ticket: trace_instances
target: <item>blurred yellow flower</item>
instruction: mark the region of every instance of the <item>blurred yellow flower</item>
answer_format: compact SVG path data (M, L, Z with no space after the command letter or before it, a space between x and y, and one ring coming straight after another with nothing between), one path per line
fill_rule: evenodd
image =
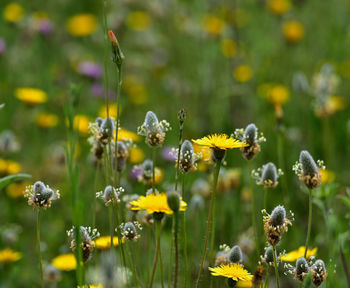
M98 249L102 250L109 249L111 245L111 237L109 236L101 236L95 240L95 247ZM115 247L119 245L119 240L117 236L114 236L113 239L113 246Z
M211 159L212 149L210 147L204 146L194 143L193 144L194 153L197 153L195 154L200 155L200 159L204 161L209 161Z
M79 115L79 114L74 117L74 121L73 126L74 124L74 129L78 130L80 133L85 135L89 134L89 128L90 118L84 115Z
M152 193L146 196L140 196L139 199L130 202L131 206L132 204L131 210L146 210L148 214L151 214L155 212L160 212L168 214L173 214L173 212L168 205L167 201L167 197L166 193L163 193L157 194ZM183 201L180 196L180 207L179 211L185 211L187 207L187 203Z
M297 249L299 250L295 250L288 253L280 256L281 260L287 262L293 262L297 260L299 258L304 256L305 250L305 246L302 246ZM317 251L317 247L313 249L308 249L307 252L306 259L310 258L312 256L316 256Z
M148 96L147 90L146 90L145 86L144 86L140 84L136 84L128 88L128 95L131 102L136 105L141 105L145 103L146 103Z
M7 189L7 195L12 198L18 198L23 197L27 186L28 186L32 183L27 182L24 182L20 183L11 183L11 184L7 186L6 191Z
M207 33L212 35L217 36L222 34L225 28L225 24L224 20L214 15L210 14L205 14L202 20L202 27Z
M253 287L253 285L252 281L243 281L241 280L237 282L235 286L235 287L240 288L248 288Z
M77 288L103 288L103 286L104 285L100 284L95 285L91 284L89 285L85 285L77 286Z
M37 125L42 128L49 128L57 126L59 119L57 115L49 113L41 113L36 117L36 121L35 119Z
M25 103L32 106L39 104L44 103L47 101L47 93L39 89L33 88L17 88L14 93L16 98Z
M331 95L333 96L329 96L326 103L327 110L331 112L331 114L335 113L336 112L344 110L346 107L346 101L343 97L337 96Z
M319 171L321 175L321 182L324 183L329 183L334 181L335 177L335 173L333 171L325 169L320 169Z
M119 128L118 133L118 141L121 140L121 141L132 140L133 142L137 142L141 139L139 135L131 131L127 130L123 128Z
M115 119L116 119L117 111L117 107L116 103L110 103L109 106L109 116L114 118ZM106 105L104 105L99 109L99 112L98 116L102 118L106 118L107 116ZM121 107L119 107L119 111L121 115Z
M52 265L56 267L56 268L60 270L67 271L75 270L77 265L76 259L74 254L73 253L69 253L67 254L62 254L52 259Z
M231 58L235 56L237 51L237 45L233 40L229 39L223 39L221 42L221 50L224 56L228 58Z
M144 159L144 155L143 150L137 147L133 147L129 152L129 162L134 164L141 163Z
M287 42L295 44L301 41L304 35L304 28L302 24L300 22L296 21L289 21L283 24L283 32L285 39L286 37Z
M150 15L146 12L142 11L134 11L129 14L127 20L127 24L129 27L130 28L137 31L141 31L145 30L149 28L151 24L151 19Z
M267 6L269 10L273 13L277 15L281 15L289 11L291 7L291 4L289 0L268 0L267 2Z
M12 2L5 6L5 7L3 11L3 16L6 21L14 23L18 22L22 19L24 14L24 10L22 6L17 3L13 2Z
M20 172L22 168L21 165L17 162L11 160L7 160L3 159L0 158L0 174L5 175L15 174Z
M155 183L156 185L160 183L163 179L164 175L164 171L160 168L156 167L155 170ZM153 182L152 178L148 180L146 184L149 186L152 186L152 182Z
M6 263L15 262L22 258L22 254L19 252L17 252L9 248L5 248L7 249L0 250L0 263Z
M92 14L85 13L83 14L78 14L73 16L68 19L66 26L67 31L72 35L78 37L90 35L94 33L96 31L98 22L97 21L97 17Z
M253 74L253 72L250 66L246 65L240 65L235 68L233 72L233 75L237 82L243 83L247 82L252 78Z
M268 90L267 95L267 100L273 104L276 105L282 105L286 103L289 100L290 96L289 91L287 87L283 85L275 84L277 85L274 85Z

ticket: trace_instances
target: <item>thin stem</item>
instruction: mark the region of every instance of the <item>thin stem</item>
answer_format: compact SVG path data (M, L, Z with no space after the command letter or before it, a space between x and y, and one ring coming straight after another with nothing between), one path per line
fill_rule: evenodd
M114 231L113 226L114 228L113 223L113 205L114 204L110 205L109 210L109 214L110 230L110 241L111 245L110 248L112 252L114 247L113 243Z
M41 253L40 240L40 209L39 207L37 214L37 243L39 259L40 270L41 282L41 287L43 288L44 286L43 274L42 259Z
M143 285L139 278L136 267L135 260L135 255L134 251L132 244L134 244L129 242L128 244L130 256L133 270L135 277L136 280L139 287L142 288L143 288Z
M108 80L108 63L109 59L108 54L108 49L107 20L107 6L107 1L105 0L103 2L103 19L104 39L104 81L106 110L107 114L107 119L109 116L109 92L108 85L109 87Z
M155 168L156 152L156 148L153 148L152 151L152 192L155 193Z
M93 202L93 208L92 223L92 227L95 227L96 219L96 215L97 201L96 196L94 193ZM101 161L99 160L97 160L97 167L95 175L94 186L94 192L97 191L99 171L100 171Z
M267 204L268 196L268 192L269 188L265 188L264 191L264 209L267 210Z
M309 189L309 211L308 224L308 228L306 242L305 247L304 258L306 258L307 254L308 247L310 238L312 222L312 189Z
M117 65L118 75L118 81L116 99L117 110L116 113L116 129L115 134L116 132L115 141L115 156L114 160L115 174L115 182L117 186L120 186L120 171L119 173L117 169L118 165L117 166L118 158L117 156L118 152L118 131L120 123L119 117L120 113L120 96L121 92L122 76L122 65L120 64L121 65Z
M256 215L255 201L255 197L253 187L253 182L252 173L251 162L249 159L248 161L249 174L250 182L250 186L252 201L252 222L254 234L255 245L256 247L257 259L259 259L259 251L260 251L259 247L259 243L257 235Z
M273 253L274 265L275 273L277 288L280 288L279 279L279 275L277 266L276 253L276 249L277 248L273 247Z
M218 178L221 164L221 160L218 160L215 171L213 185L213 190L211 196L210 208L209 209L207 224L205 241L203 255L201 264L198 276L195 287L198 288L200 280L204 266L206 258L208 243L211 225L214 207L216 192Z
M175 249L175 261L174 276L173 287L176 288L177 286L178 267L178 260L179 256L178 249L178 222L177 217L178 219L178 213L176 212L174 212L173 217L174 225L174 229L173 233Z
M153 266L152 270L151 277L148 287L151 288L152 288L153 284L153 282L157 265L158 258L160 247L160 235L161 229L160 224L161 226L161 221L155 220L156 236L156 245L154 259Z
M265 270L267 270L266 274L265 283L263 286L264 288L268 288L269 280L269 276L270 272L269 274L270 270L270 266L267 265L267 269Z
M348 265L344 254L341 246L339 247L339 251L341 259L341 260L344 270L346 276L347 282L348 287L350 288L350 274Z
M278 129L277 134L277 145L278 163L280 168L284 171L285 171L284 154L284 150L283 135L281 129L282 128L276 128ZM289 201L289 197L287 181L287 177L285 177L280 181L282 182L281 184L283 188L282 191L285 205L288 205Z
M183 241L184 259L184 286L182 287L186 287L187 283L187 276L186 278L187 272L188 259L187 248L187 241L186 222L186 217L184 212L182 216L183 224ZM184 200L185 181L185 174L183 174L182 181L182 199Z
M177 163L179 164L180 161L180 156L182 141L183 127L184 126L180 124L179 133L179 143L178 148ZM179 165L178 164L176 167L175 188L175 191L177 191L178 183L179 167Z
M160 264L159 262L160 270L161 286L163 288L164 288L163 270L163 263L162 258L161 247L161 243L159 243L159 260Z

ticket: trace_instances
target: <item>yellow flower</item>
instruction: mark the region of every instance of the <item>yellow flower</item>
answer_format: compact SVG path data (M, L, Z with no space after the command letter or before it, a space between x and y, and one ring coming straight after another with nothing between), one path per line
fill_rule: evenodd
M79 14L75 15L68 19L66 26L67 31L72 35L78 37L90 35L94 33L96 31L97 27L97 18L93 14L89 14L87 13L85 14Z
M191 140L196 144L212 148L215 150L225 150L235 148L239 148L248 146L249 145L234 138L225 134L211 134L213 135L206 136L200 139L195 140Z
M209 161L211 159L212 149L210 147L204 146L194 143L193 144L194 153L195 153L201 157L200 159L204 161Z
M128 95L131 102L136 105L140 105L145 104L148 98L148 93L145 87L146 86L144 86L140 84L134 84L133 86L129 87L128 91Z
M142 162L144 158L144 154L142 150L140 148L136 147L134 148L132 148L129 152L129 159L130 163L137 164L135 163L140 163Z
M3 11L3 16L6 21L14 23L18 22L22 19L24 14L24 10L22 6L17 3L13 2L11 3L10 3L6 6L5 7Z
M150 15L146 12L142 11L136 11L129 14L127 20L127 25L132 29L138 31L142 31L148 29L151 24L151 19Z
M282 85L273 85L269 90L267 94L267 100L273 104L276 105L282 105L286 103L289 99L290 97L288 88Z
M90 121L89 117L88 117L84 115L79 115L79 114L74 117L74 122L73 124L75 129L79 131L80 133L85 135L89 134L89 129L88 129Z
M277 15L281 15L289 11L291 6L290 1L288 0L268 0L267 2L267 6L269 10L273 13Z
M22 168L20 164L17 162L10 160L8 160L7 163L7 174L15 174L20 172Z
M319 171L321 175L321 182L324 183L329 183L334 181L335 177L335 173L332 171L325 169L320 169Z
M115 103L111 103L110 105L109 103L109 116L112 117L116 119L117 111L117 105ZM99 114L98 116L102 118L106 118L107 116L107 114L106 105L103 105L99 110ZM119 107L119 113L120 111L119 117L121 113L121 107Z
M96 285L90 284L91 285L87 285L77 286L77 288L103 288L103 285L101 284Z
M247 82L252 78L253 73L251 67L247 65L240 65L235 68L233 72L233 75L236 80L237 81L242 83Z
M57 126L59 119L57 115L49 113L40 113L36 118L36 124L40 127L45 128L49 128Z
M7 249L0 250L0 263L4 263L15 262L22 258L22 254L19 252L17 252L9 248L5 248Z
M288 253L280 256L282 261L289 262L293 262L297 260L299 258L304 256L305 250L305 246L302 246L297 249L299 250L295 250ZM317 251L317 247L313 249L308 249L307 252L306 259L310 258L310 256L316 256Z
M344 110L346 107L346 102L344 98L339 96L337 96L331 95L333 96L329 96L327 100L326 105L328 111L331 111L331 115L332 114L339 111Z
M210 14L206 14L203 18L202 22L202 26L205 31L209 34L216 36L221 35L223 32L225 28L225 24L224 20L221 19L214 15Z
M11 183L11 184L7 186L7 195L12 198L16 198L23 197L27 186L28 186L32 183L27 182L24 182L20 183Z
M155 169L155 183L156 185L160 183L163 179L164 175L164 171L161 169L157 167ZM152 180L153 182L152 178L148 180L146 184L150 186L152 186Z
M52 265L56 267L56 268L60 270L67 271L75 270L77 265L76 259L74 254L73 253L70 253L66 254L62 254L56 257L52 260Z
M289 43L297 43L301 41L304 35L304 28L302 24L300 22L296 21L289 21L283 24L283 32L284 36Z
M111 237L109 236L101 236L95 240L95 247L98 249L102 250L109 249L111 245ZM113 239L113 246L115 247L119 245L119 240L117 236L114 236Z
M237 51L237 45L233 40L229 39L223 39L221 42L221 50L224 56L228 58L230 58L234 57Z
M118 131L118 141L121 140L119 141L133 140L131 141L136 142L140 141L140 136L137 134L131 131L127 130L123 128L120 128Z
M129 203L132 205L131 210L146 210L148 214L151 214L155 212L160 212L168 214L173 214L173 212L168 205L167 201L167 197L166 193L163 193L157 194L152 193L146 196L140 196L140 198ZM187 206L187 203L183 201L181 197L180 196L181 201L180 206L180 211L185 211Z
M234 287L241 288L248 288L253 287L253 285L252 281L237 281L236 286Z
M15 97L19 99L21 101L29 105L33 106L38 104L45 103L47 100L47 94L43 91L39 89L33 88L17 88L15 91Z
M244 269L243 265L235 263L229 263L227 264L212 268L210 267L208 268L213 276L221 276L225 277L230 278L236 281L240 280L247 281L251 281L253 277L246 269Z

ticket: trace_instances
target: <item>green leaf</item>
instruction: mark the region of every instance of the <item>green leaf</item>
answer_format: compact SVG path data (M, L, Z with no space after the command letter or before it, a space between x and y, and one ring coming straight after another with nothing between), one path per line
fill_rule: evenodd
M337 195L337 198L343 201L343 203L349 207L350 207L350 198L346 196L342 195Z
M0 179L0 189L6 188L5 187L13 182L24 179L28 179L32 177L31 175L23 173L18 173L20 174L15 174L4 177Z
M308 274L305 278L303 282L303 288L311 288L313 287L312 282L312 275L313 274L309 273Z

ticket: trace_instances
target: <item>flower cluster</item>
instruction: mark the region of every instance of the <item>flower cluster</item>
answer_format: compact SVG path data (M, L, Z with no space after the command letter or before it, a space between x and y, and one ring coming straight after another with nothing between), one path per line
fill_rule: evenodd
M96 198L99 198L104 200L106 206L108 206L112 203L115 203L120 202L119 195L125 191L124 188L121 187L115 188L110 185L109 185L105 187L104 191L97 192L96 194Z
M29 199L28 200L28 204L34 207L39 209L41 208L45 209L51 207L51 203L52 201L60 198L60 195L59 190L54 190L52 189L47 185L40 181L38 181L31 185L27 186L25 192L24 196Z

